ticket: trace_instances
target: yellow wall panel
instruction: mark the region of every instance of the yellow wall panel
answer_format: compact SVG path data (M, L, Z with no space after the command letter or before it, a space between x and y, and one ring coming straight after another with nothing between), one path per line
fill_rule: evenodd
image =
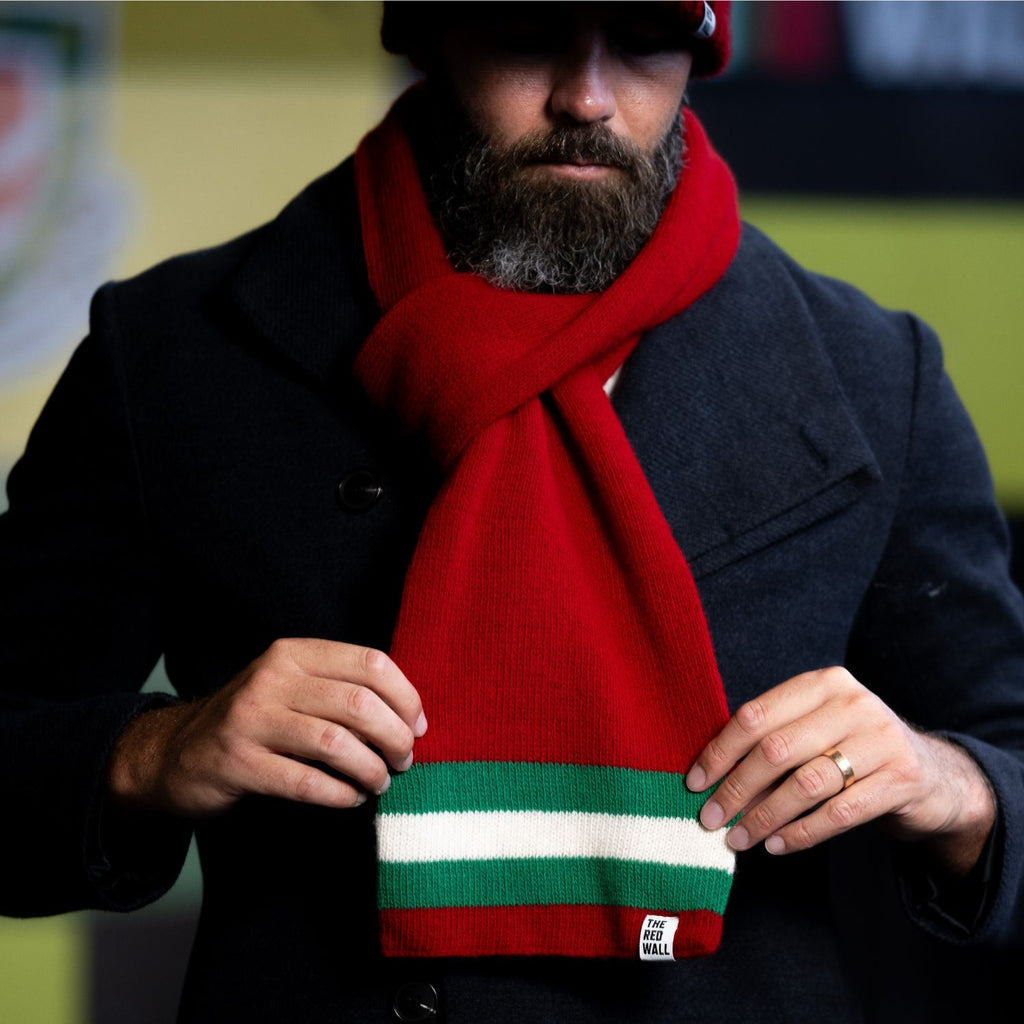
M75 916L30 920L15 920L0 918L0 1020L7 1024L85 1024L87 1017L86 978L86 947L87 935L83 918Z

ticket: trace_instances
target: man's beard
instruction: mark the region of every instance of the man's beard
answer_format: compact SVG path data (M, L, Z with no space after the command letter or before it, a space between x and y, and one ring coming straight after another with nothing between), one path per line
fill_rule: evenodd
M682 111L650 156L602 124L559 127L550 132L525 136L506 149L500 149L475 129L465 127L454 145L455 157L435 166L427 176L431 200L455 268L477 273L501 288L552 293L583 293L605 290L635 257L652 234L683 167ZM567 179L544 173L523 173L525 167L537 163L600 163L620 169L600 181Z

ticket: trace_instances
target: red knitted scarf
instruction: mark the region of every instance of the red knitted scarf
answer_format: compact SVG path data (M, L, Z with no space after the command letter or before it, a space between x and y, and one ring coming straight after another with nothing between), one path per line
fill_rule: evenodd
M395 110L359 146L355 167L368 276L383 313L359 355L355 369L368 394L414 432L424 432L446 478L428 514L408 573L391 653L423 698L430 725L409 771L396 777L378 807L378 885L382 949L389 955L553 954L667 959L715 950L734 863L720 835L705 833L696 820L701 800L687 792L682 776L704 744L727 721L727 708L693 579L602 386L647 331L685 309L720 278L737 250L739 227L734 182L692 113L685 115L686 165L654 234L627 270L604 293L560 296L507 292L451 267L426 202L408 137Z

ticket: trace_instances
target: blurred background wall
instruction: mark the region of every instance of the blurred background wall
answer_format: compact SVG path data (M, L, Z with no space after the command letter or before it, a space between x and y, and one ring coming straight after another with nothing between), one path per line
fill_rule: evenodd
M39 409L86 324L89 295L105 279L129 275L175 252L214 244L270 218L306 183L344 158L409 79L407 68L377 46L378 3L0 3L0 480L17 457ZM811 268L851 280L888 307L913 309L935 325L945 345L949 367L990 453L999 498L1016 530L1024 523L1024 460L1021 456L1024 382L1024 4L1018 3L738 3L734 9L735 59L721 81L694 84L690 98L738 176L745 215ZM128 918L91 913L27 922L0 919L0 1020L6 1024L160 1024L171 1021L202 885L192 858L175 890L156 905Z

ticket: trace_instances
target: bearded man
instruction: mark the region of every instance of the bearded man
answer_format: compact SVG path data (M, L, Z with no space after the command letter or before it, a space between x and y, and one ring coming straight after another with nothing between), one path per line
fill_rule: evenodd
M344 165L310 187L271 224L220 248L174 261L97 294L91 335L72 360L13 475L3 532L5 777L18 838L5 849L4 912L41 915L90 905L126 911L155 899L172 883L194 828L204 869L204 904L181 1010L183 1021L278 1020L860 1020L910 999L920 1019L942 1019L913 952L962 943L993 949L1016 938L1024 857L1024 622L982 453L942 369L937 341L919 321L880 310L850 287L806 273L738 218L734 182L683 99L690 74L719 71L729 50L724 4L386 5L383 40L426 72ZM182 700L134 693L161 652Z

